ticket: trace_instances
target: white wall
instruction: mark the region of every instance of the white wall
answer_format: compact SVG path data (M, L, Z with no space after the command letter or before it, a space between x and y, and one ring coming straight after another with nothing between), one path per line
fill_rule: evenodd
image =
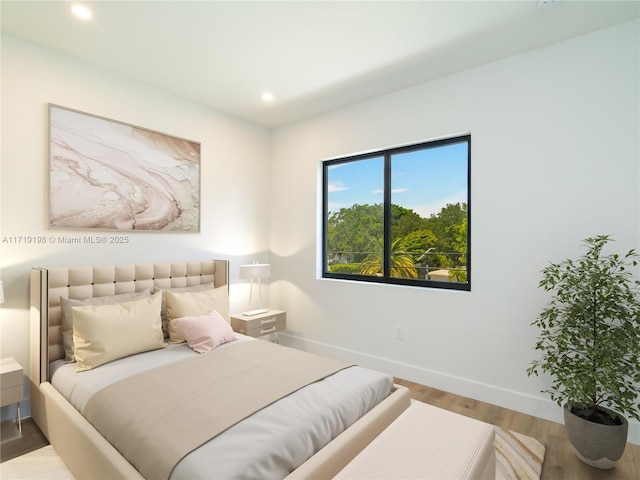
M633 22L513 57L275 130L272 138L270 235L271 259L275 280L271 285L271 302L286 310L289 333L282 342L355 361L415 381L558 421L561 410L538 392L549 384L548 378L528 378L524 372L535 355L532 349L537 332L530 325L548 298L536 287L546 263L581 254L580 241L589 235L614 234L619 251L640 247L640 157L639 136L640 128L639 21ZM317 279L319 163L321 159L468 132L472 134L471 234L472 238L472 291L468 293ZM394 326L404 326L405 341L394 340ZM632 424L630 439L640 442L639 424Z
M5 286L6 303L0 306L0 357L13 356L28 372L29 364L29 273L30 267L225 258L231 261L231 294L232 312L243 309L248 296L247 283L237 281L237 265L253 260L268 261L268 185L262 180L268 173L269 131L151 88L10 37L3 36L1 65L2 131L0 194L0 274ZM201 142L201 232L196 234L141 233L124 233L130 239L127 245L63 245L47 240L46 244L28 244L14 237L39 236L50 237L83 235L91 232L48 230L48 204L48 102ZM3 417L8 414L3 407Z

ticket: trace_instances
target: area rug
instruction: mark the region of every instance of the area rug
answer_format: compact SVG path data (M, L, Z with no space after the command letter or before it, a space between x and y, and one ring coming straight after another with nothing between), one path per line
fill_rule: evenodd
M534 438L511 431L495 426L495 440L494 442L496 454L496 480L539 480L541 475L545 452L545 445Z

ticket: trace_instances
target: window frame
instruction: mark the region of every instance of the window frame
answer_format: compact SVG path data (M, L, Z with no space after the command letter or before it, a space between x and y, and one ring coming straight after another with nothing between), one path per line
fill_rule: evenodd
M445 138L389 148L322 161L322 231L321 235L322 247L322 257L321 262L322 278L386 284L412 286L460 291L471 291L471 266L472 262L471 251L471 133ZM466 268L467 282L452 282L427 279L415 279L394 277L390 276L391 264L391 198L392 192L391 159L394 155L433 148L467 142L467 196L466 200L467 210L467 237ZM376 276L347 273L328 272L328 220L329 216L328 197L329 180L328 175L329 168L334 165L365 160L383 156L384 185L383 202L383 276Z

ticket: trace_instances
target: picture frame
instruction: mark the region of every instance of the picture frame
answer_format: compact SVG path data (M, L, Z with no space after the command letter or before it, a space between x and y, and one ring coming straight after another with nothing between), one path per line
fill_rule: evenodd
M200 143L137 126L49 103L49 227L56 229L86 229L130 231L177 232L200 233L200 187L201 183L200 162Z

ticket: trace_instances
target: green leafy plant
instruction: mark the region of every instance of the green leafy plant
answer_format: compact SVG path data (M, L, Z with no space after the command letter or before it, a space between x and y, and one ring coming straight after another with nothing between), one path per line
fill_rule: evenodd
M551 389L541 391L561 406L566 402L573 412L598 423L608 423L597 406L602 405L640 420L640 406L637 402L640 383L640 321L639 282L633 274L632 268L638 265L639 255L632 249L624 255L602 253L611 238L608 234L584 239L587 252L576 260L566 260L556 264L552 263L543 270L539 287L554 293L551 301L532 324L541 330L534 349L542 352L542 358L533 362L527 370L529 377L542 371L552 375Z
M340 264L335 264L329 265L329 271L334 273L357 274L360 272L361 266L359 263L353 264L346 264L342 263Z

